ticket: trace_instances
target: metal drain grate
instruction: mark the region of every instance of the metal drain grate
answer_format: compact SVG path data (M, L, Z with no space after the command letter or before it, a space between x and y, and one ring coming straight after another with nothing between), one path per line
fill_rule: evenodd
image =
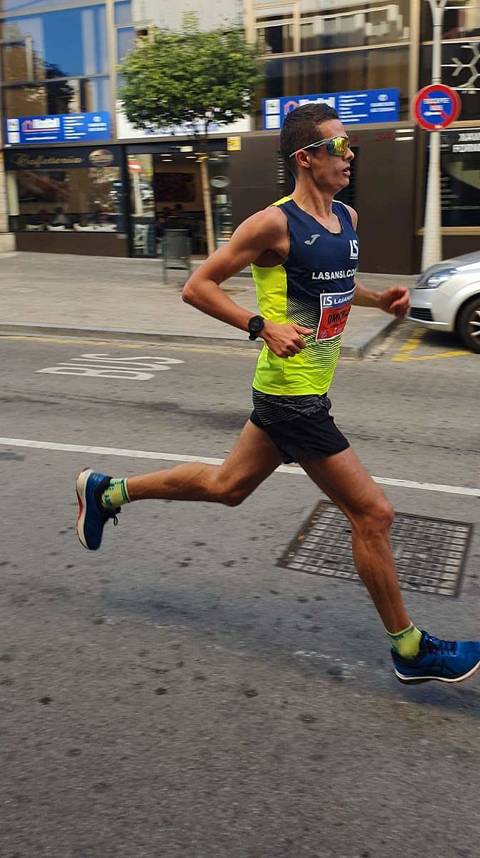
M405 590L449 596L455 596L459 592L461 577L468 550L472 524L397 513L391 532L391 542L401 588ZM337 579L360 580L354 568L351 551L351 526L343 515L334 505L321 502L279 560L277 565L312 574Z

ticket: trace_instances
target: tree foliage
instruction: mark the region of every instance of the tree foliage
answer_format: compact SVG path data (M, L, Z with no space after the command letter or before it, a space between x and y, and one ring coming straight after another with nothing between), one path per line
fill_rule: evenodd
M140 41L119 67L124 80L120 95L127 117L134 126L145 129L156 127L188 126L193 134L206 134L210 123L227 124L251 112L256 88L261 80L259 56L256 47L247 44L242 30L218 30L207 32L199 31L192 20L185 19L182 33L155 29L152 39Z

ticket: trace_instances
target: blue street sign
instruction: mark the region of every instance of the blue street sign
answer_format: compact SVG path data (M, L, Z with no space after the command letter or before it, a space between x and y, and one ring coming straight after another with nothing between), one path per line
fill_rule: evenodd
M325 102L336 110L341 121L345 124L362 124L399 121L400 111L400 90L396 88L368 90L323 94L314 94L276 98L263 99L263 130L276 130L282 127L286 116L290 111L304 104Z
M70 114L43 116L25 117L5 120L5 142L7 146L26 144L39 144L83 142L111 139L111 116L109 112L91 112L83 114Z

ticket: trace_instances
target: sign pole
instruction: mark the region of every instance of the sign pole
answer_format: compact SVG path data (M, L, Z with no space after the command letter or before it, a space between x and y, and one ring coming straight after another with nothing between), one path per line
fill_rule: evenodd
M430 147L427 186L424 227L424 236L422 252L422 271L441 260L442 256L441 215L440 162L440 132L438 128L430 132ZM446 0L429 0L431 10L433 27L432 74L432 84L441 84L441 60L442 26Z

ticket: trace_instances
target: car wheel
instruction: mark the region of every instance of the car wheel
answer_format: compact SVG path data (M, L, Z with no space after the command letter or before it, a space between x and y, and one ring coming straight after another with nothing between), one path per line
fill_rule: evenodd
M456 327L459 335L466 347L475 352L480 353L480 296L476 296L462 307L458 315Z

